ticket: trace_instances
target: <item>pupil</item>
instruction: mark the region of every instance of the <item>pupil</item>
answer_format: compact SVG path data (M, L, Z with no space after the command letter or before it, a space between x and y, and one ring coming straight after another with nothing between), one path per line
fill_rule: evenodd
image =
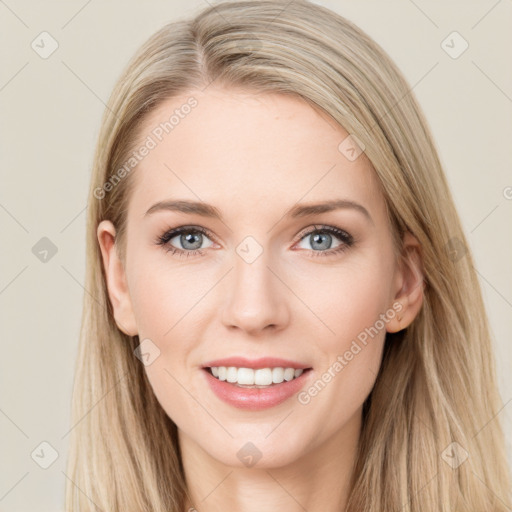
M324 242L326 241L328 243L324 243L320 248L323 249L328 249L330 244L329 244L331 237L331 235L327 233L322 233L324 234L318 234L314 235L314 241L315 243L320 241L321 244L322 237L324 238Z
M197 249L201 246L201 242L200 238L201 234L187 234L186 236L182 235L181 240L183 247L191 249ZM186 243L187 244L190 243L194 244L194 238L195 240L196 246L191 247L187 247ZM198 246L197 242L199 242Z

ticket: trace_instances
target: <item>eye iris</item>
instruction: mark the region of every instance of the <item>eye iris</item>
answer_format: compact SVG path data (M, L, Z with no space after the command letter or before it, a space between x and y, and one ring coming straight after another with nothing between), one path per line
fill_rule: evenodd
M188 249L192 249L192 250L201 248L202 242L202 234L200 233L189 233L185 235L181 235L180 240L180 242L184 248ZM195 238L195 243L196 245L192 247L186 245L190 243L194 244L194 240Z
M313 240L315 241L311 244L314 249L316 247L312 244L320 241L321 244L323 238L324 243L321 247L317 247L317 248L324 249L328 249L330 245L332 238L331 234L325 233L320 233L322 234L317 234L313 235ZM327 243L324 242L327 240Z

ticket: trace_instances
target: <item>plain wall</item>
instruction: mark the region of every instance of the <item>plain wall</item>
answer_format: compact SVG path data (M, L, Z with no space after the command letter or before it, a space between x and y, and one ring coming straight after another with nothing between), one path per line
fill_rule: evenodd
M44 1L0 1L0 54L1 158L0 221L2 232L0 303L2 334L2 356L0 360L0 511L39 512L63 510L64 489L74 361L77 351L85 270L85 210L92 158L104 105L120 72L137 48L162 25L207 6L207 1ZM506 407L497 412L507 430L509 455L512 436L512 269L512 151L512 1L432 1L392 0L325 1L317 2L342 14L372 36L390 55L408 79L428 119L476 264L495 341L500 390ZM30 45L45 30L58 42L58 49L44 60ZM457 59L447 54L440 44L455 30L470 44ZM49 469L43 469L30 457L34 450L46 458L52 451L40 442L48 442L59 454ZM58 251L44 263L32 251L36 243L52 246L41 238L47 237ZM456 52L461 39L450 44Z

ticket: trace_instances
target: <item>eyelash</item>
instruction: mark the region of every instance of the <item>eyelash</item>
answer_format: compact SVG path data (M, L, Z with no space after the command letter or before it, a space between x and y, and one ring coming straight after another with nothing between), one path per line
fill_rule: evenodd
M188 250L183 250L172 246L168 243L171 239L183 233L199 233L211 239L212 237L209 232L201 227L187 226L177 228L166 231L163 235L158 236L155 243L161 246L166 252L170 252L174 255L176 254L180 257L188 257L196 255L204 255L204 249ZM336 248L323 251L316 251L310 250L313 256L329 256L343 252L353 246L355 242L354 238L347 232L333 226L317 226L315 225L313 229L305 233L299 238L299 242L308 236L314 233L325 233L332 234L341 240L342 244Z

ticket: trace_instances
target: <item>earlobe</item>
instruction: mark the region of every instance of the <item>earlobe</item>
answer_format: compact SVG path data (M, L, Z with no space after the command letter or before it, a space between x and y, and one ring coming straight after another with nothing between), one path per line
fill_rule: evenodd
M100 222L97 229L97 237L101 252L109 296L117 326L121 331L130 336L134 336L138 334L138 330L136 324L128 288L124 266L118 255L117 248L115 241L116 231L114 226L111 221L105 220Z
M394 302L400 304L399 308L395 306L396 316L388 322L386 331L390 332L397 332L405 328L413 322L420 310L423 303L424 291L424 275L420 244L412 234L407 232L404 236L402 263L398 276L398 284Z

